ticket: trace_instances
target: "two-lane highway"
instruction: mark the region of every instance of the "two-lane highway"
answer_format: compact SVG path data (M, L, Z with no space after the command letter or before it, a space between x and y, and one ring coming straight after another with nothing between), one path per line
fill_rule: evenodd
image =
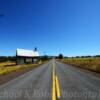
M58 95L59 99L60 100L100 100L100 75L98 74L97 76L93 74L90 72L85 71L63 63L53 60L52 60L47 63L36 68L35 68L29 72L28 72L17 78L5 84L0 86L0 100L57 100L56 98ZM55 97L52 96L54 95Z

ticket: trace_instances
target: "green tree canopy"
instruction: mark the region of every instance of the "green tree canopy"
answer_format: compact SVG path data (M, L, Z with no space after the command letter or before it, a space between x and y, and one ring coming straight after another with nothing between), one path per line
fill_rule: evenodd
M58 57L58 59L63 59L63 54L59 54Z

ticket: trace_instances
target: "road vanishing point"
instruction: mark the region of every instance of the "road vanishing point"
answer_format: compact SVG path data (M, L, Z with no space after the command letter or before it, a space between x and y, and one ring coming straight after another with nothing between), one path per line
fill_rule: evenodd
M66 64L55 60L53 59L44 64L39 66L24 74L0 86L0 100L100 100L100 75L93 72L88 71L69 65Z

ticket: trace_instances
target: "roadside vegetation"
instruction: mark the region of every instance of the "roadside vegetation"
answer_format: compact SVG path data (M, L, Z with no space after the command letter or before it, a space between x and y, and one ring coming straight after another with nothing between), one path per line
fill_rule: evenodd
M0 56L0 63L3 62L8 62L8 61L12 62L16 61L16 57L14 56Z
M71 58L67 57L63 59L62 58L62 62L64 62L68 64L76 66L82 68L90 70L97 72L99 72L100 74L100 56L95 56L93 57L89 56L85 56L87 57L81 56L83 57L73 57Z
M44 63L49 60L48 56L44 56L40 58L39 61L35 62L37 63L32 64L28 64L16 65L15 61L16 63L16 58L14 57L0 57L0 76L3 75L5 75L9 73L18 71L23 70L30 69L35 67L39 65Z
M35 67L43 62L40 62L36 64L27 64L21 65L17 65L13 62L2 62L4 63L0 63L0 76L3 75L16 71L23 70Z

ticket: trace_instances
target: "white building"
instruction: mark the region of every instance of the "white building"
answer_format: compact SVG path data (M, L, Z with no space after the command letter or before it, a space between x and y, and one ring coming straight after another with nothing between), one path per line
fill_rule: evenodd
M31 63L35 63L38 59L40 55L38 51L30 50L21 49L17 49L16 52L16 64L22 64Z

